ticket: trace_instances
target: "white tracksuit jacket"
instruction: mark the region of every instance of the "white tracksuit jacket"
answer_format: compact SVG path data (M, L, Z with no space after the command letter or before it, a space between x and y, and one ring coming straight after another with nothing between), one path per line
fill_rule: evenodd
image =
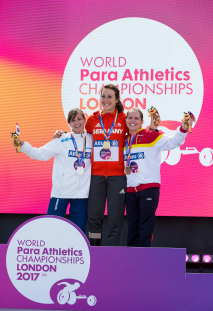
M74 168L74 164L77 159L74 146L71 137L71 133L64 134L59 138L51 141L42 147L38 148L33 148L29 143L25 142L20 150L33 159L44 161L48 160L54 156L54 160L52 178L52 186L51 197L60 198L88 198L89 194L90 183L91 177L91 158L93 143L91 134L87 134L86 129L83 134L75 134L73 131L73 135L76 141L80 157L81 157L83 149L83 143L85 135L86 137L86 148L84 161L85 165L85 171L83 175L79 176L76 169Z
M136 187L141 184L145 184L156 183L160 184L161 180L160 175L161 155L161 151L171 150L182 145L184 142L187 133L182 132L178 128L175 135L171 137L161 134L161 133L144 129L141 129L137 136L135 138L132 145L130 161L131 174L127 176L127 187ZM124 161L125 167L127 158L126 153L126 138L124 142Z

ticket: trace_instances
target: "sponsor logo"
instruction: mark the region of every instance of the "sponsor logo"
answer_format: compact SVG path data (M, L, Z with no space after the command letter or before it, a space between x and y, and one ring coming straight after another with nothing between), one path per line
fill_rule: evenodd
M104 143L104 140L95 140L94 143L94 147L102 147ZM110 147L118 147L119 145L119 144L118 140L110 140Z
M119 193L121 194L125 194L125 192L123 188Z
M143 159L144 157L144 152L140 152L139 154L138 152L138 159Z
M61 140L62 144L64 142L66 142L72 139L70 138L65 138L67 139L63 139Z
M101 127L100 123L99 123L94 127Z
M135 158L135 160L140 159L140 160L145 158L144 152L139 152L137 153L132 153L130 156L130 160L134 160ZM124 161L126 161L127 157L126 153L125 155L124 153Z
M76 157L76 152L72 150L69 150L68 155L68 157ZM91 159L91 154L93 153L89 152L85 152L84 160L85 159ZM78 153L80 157L81 158L83 154L82 150L81 152L80 150Z
M151 201L152 199L153 198L148 198L145 200L147 200Z
M121 127L121 124L119 123L117 123L113 126L117 127Z

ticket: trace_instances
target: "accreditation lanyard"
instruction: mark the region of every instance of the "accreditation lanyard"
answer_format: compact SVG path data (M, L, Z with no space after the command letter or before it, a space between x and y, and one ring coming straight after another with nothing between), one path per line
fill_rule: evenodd
M132 138L131 140L129 135L126 141L126 156L127 154L126 166L129 167L131 153L132 145L133 142L138 133L141 129L132 137Z
M75 150L78 162L78 165L81 166L83 165L85 155L86 145L86 136L84 137L83 148L82 157L80 157L78 153L78 149L76 141L73 135L72 134L71 132L71 137Z
M106 129L105 130L103 122L100 111L99 112L99 118L102 129L102 132L106 141L109 141L110 136L113 130L113 129L118 117L118 111L116 108L116 114L111 126L109 131L107 136Z

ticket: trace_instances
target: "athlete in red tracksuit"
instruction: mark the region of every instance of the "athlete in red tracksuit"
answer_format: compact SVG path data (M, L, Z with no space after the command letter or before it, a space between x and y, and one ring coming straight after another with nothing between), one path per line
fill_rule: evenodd
M128 130L125 122L126 116L123 111L124 109L121 103L119 91L117 87L113 85L105 85L101 92L101 102L103 110L100 113L99 117L99 110L89 117L86 126L87 132L93 134L92 169L91 183L88 204L89 239L90 238L90 245L100 245L102 234L105 207L107 198L108 229L107 242L107 246L118 246L120 243L124 215L125 205L126 179L124 172L123 149L122 151L125 135ZM105 139L103 133L103 126L108 134L111 128L112 133L109 138L110 144L110 149L104 149L104 143ZM116 115L118 111L117 120L115 119ZM114 120L115 120L114 126L112 126Z

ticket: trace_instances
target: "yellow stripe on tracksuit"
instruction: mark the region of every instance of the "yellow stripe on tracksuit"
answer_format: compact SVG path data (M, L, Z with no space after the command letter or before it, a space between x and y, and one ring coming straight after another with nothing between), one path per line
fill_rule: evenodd
M158 136L153 142L144 144L136 144L132 145L132 148L145 147L152 147L162 138L163 134L162 134ZM123 150L126 150L126 147L124 147Z

